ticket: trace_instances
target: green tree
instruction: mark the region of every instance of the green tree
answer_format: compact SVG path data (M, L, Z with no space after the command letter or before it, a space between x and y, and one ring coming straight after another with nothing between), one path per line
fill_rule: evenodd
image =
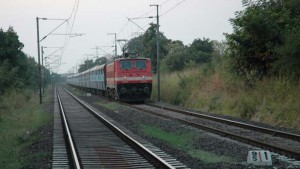
M292 30L299 28L300 0L260 0L254 1L248 0L244 0L243 3L246 8L242 11L236 13L236 18L230 20L232 24L235 32L227 36L228 44L229 46L228 55L230 66L234 72L245 77L251 83L256 81L252 79L258 79L265 75L269 75L272 73L274 62L281 60L286 56L278 55L277 48L282 46L286 42L288 42L286 34Z
M127 44L127 52L132 53L140 54L142 53L144 48L143 44L143 40L144 36L142 35L139 36L134 38L132 38Z
M193 61L200 64L203 63L207 63L211 61L211 59L213 51L213 42L208 39L204 38L202 39L195 39L188 49L188 58L189 62L192 61Z
M16 32L14 31L12 27L8 27L10 28L5 32L4 33L3 29L0 29L0 62L4 62L6 59L12 65L17 65L18 59L18 58L22 52L23 51L21 51L24 45L18 40L18 36Z
M214 55L220 58L224 57L225 53L225 52L228 47L226 43L226 41L220 41L222 42L214 40L212 41L213 45L213 51Z
M168 54L167 54L162 62L162 70L169 71L176 71L184 69L185 64L183 63L188 62L188 58L187 47L185 47L181 41L173 41L169 43L167 48L168 50Z
M17 82L18 75L17 77L18 69L19 68L12 68L11 64L10 64L8 59L7 58L4 62L0 62L0 95L3 94L6 89L13 88L16 86L18 86L18 80Z
M22 50L24 45L18 40L18 34L14 31L12 27L8 27L10 28L5 32L0 28L0 94L2 94L5 90L10 89L24 89L25 87L29 88L34 89L36 88L37 80L37 65L33 58L29 58Z
M277 51L278 55L277 59L274 63L274 68L273 66L274 71L278 73L283 75L287 75L293 79L297 80L300 76L300 27L296 32L292 32L286 35L285 38L285 42L282 46L278 47L276 51Z
M94 65L101 65L107 63L107 61L108 61L106 57L99 57L101 58L97 58L95 61Z
M89 69L93 67L94 67L95 64L94 63L92 59L87 59L89 60L85 60L84 63L79 66L79 70L78 71L79 73Z
M156 24L151 24L151 25L144 34L143 37L143 46L144 46L142 54L143 57L149 58L152 60L153 70L155 72L156 72L157 64L157 57L156 34ZM168 40L160 31L159 36L159 40L160 46L159 52L160 50L160 61L162 61L167 54L168 53L167 46L170 40Z

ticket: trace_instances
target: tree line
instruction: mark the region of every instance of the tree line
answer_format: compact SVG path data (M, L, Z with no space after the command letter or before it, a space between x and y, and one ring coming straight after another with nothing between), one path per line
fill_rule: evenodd
M235 32L226 36L228 45L227 56L231 70L234 73L244 77L249 81L253 81L253 79L259 79L263 77L276 76L285 76L293 80L299 80L300 74L300 0L243 0L243 4L246 8L242 11L236 12L236 17L230 20Z
M181 70L188 66L192 64L197 64L206 63L210 61L214 52L213 45L219 42L209 40L205 38L201 39L195 39L190 46L185 46L182 42L178 40L174 41L166 38L163 33L160 32L160 54L161 62L162 66L165 71L176 71ZM154 74L156 71L157 64L156 51L156 25L152 23L144 34L134 38L130 40L127 44L122 47L123 55L127 55L135 57L141 56L142 57L151 58ZM91 59L85 60L79 67L78 72L82 72L96 65L103 64L110 61L105 57L101 57L94 61Z
M3 31L3 29L0 29L0 96L7 90L13 89L14 90L20 90L28 88L29 89L37 90L38 86L38 65L34 59L34 58L29 56L22 51L24 44L20 42L17 34L14 30L13 27L9 27L7 31ZM43 83L46 85L50 83L51 76L59 76L56 74L50 74L49 70L44 68L44 74Z

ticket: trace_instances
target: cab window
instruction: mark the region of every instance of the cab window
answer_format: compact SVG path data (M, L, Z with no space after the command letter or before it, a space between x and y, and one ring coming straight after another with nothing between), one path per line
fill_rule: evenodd
M121 61L121 69L131 69L132 67L132 62L130 61Z
M142 69L146 68L146 60L136 60L136 65L135 65L137 69Z

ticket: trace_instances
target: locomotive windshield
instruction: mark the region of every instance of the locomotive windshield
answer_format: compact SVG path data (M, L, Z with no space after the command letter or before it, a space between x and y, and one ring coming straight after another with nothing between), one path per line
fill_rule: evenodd
M136 69L145 69L146 67L146 60L134 60L136 61L128 60L125 60L121 61L121 69L125 69L127 70L132 69L133 65Z
M136 60L136 65L135 65L137 69L142 69L146 68L146 60Z
M121 68L124 69L131 69L132 67L132 63L129 59L129 61L121 61Z

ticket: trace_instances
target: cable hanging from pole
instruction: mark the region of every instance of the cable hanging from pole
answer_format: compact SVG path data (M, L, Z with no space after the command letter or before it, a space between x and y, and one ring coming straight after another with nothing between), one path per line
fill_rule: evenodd
M49 33L40 40L40 43L42 41L48 36L56 30L62 25L66 22L68 22L68 19L65 20L59 25L55 28Z

